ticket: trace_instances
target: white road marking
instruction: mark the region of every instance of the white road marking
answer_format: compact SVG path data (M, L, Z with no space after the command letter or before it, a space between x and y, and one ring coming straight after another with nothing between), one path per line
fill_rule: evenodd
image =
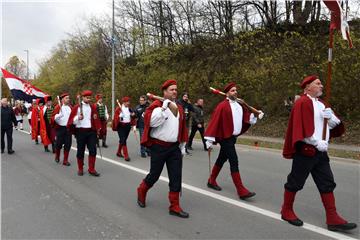
M283 221L281 218L280 214L264 209L260 208L244 202L223 196L200 188L184 183L182 183L182 187L185 189L204 195L241 208L260 214L274 219L279 221ZM342 239L353 240L359 240L340 233L329 231L327 229L310 224L304 222L302 228L331 238L342 240ZM102 159L103 161L114 164L133 171L139 173L146 175L148 174L148 170L145 170L111 159L103 156ZM160 176L159 180L166 182L170 182L168 178ZM28 134L28 132L21 130L18 131ZM97 155L97 159L101 159L101 155ZM77 150L77 148L71 147L73 150ZM88 153L86 150L85 152L87 155Z

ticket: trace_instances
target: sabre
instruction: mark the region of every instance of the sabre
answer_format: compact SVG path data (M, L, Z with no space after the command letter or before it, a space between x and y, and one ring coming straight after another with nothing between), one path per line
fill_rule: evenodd
M211 174L211 148L208 148L208 157L209 165L208 163L209 167L209 177Z
M236 98L236 101L245 106L260 119L262 119L264 115L264 113L262 111L258 110L255 108L251 106L242 99L240 98ZM223 92L214 88L210 87L210 89L212 93L224 96L226 96L227 95Z
M83 109L82 102L80 96L80 95L77 96L78 100L78 103L80 107L80 115L83 116Z
M98 137L97 142L97 147L98 147L101 160L103 160L101 146L100 148L100 143L98 142L100 142Z
M176 104L177 103L171 102L169 105L170 112L171 111L174 115L176 118L178 113L178 108ZM157 96L153 94L149 93L145 94L150 98L148 99L158 100L162 102L165 100L163 97Z
M134 135L137 143L139 144L139 140L136 133L136 130L133 130Z
M121 105L118 99L116 99L116 101L120 109L121 109Z
M58 104L60 108L60 112L62 113L62 105L60 99L60 98L58 95L57 98Z

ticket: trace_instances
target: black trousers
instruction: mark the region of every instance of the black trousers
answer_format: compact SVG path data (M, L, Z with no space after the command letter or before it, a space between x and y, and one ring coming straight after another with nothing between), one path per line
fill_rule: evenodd
M191 132L189 137L188 144L187 144L190 148L192 145L193 139L195 135L196 132L199 131L201 136L204 148L205 149L206 149L206 145L204 137L204 129L203 124L201 128L198 127L197 124L193 124L191 130Z
M77 147L77 158L80 159L84 159L85 146L86 147L87 147L90 156L96 156L97 152L96 144L97 142L97 135L95 131L79 131L77 128L76 133Z
M69 131L66 126L60 126L60 127L56 129L56 149L58 149L60 150L64 144L64 149L65 151L69 151L71 147L72 143L72 136L70 132Z
M235 172L239 172L238 161L238 159L235 147L236 139L236 138L237 137L233 136L231 137L223 140L219 142L221 147L220 150L218 157L215 164L219 167L221 168L226 161L229 160L230 165L230 169L232 173Z
M1 129L1 150L4 151L5 147L5 140L4 138L6 133L7 139L7 147L8 151L12 150L13 137L12 139L13 128L11 127L7 129Z
M119 124L118 126L117 133L118 131L119 140L119 144L126 145L126 142L130 132L131 128L131 124L129 123L127 124Z
M149 174L145 177L144 181L150 186L152 186L156 183L160 176L163 169L165 162L167 168L169 179L169 187L170 191L175 192L181 192L182 172L182 156L178 142L169 147L165 147L157 144L152 145L150 148L151 153L150 170Z
M309 157L305 156L300 153L295 153L293 160L292 165L291 171L287 178L287 183L283 186L289 191L294 192L298 191L302 189L310 173L320 193L324 193L333 192L336 186L329 162L329 158L326 152L321 152L317 151L316 155L313 157Z

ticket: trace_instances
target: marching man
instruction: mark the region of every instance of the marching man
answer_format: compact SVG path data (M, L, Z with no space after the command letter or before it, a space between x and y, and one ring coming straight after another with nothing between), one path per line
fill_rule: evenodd
M181 189L182 175L182 157L185 153L185 144L188 139L184 112L180 104L176 104L177 90L177 84L176 80L168 80L163 83L161 88L164 97L164 101L156 100L146 109L144 119L145 128L141 143L150 149L151 153L150 172L141 183L137 190L138 196L138 205L143 208L146 206L146 196L147 192L156 182L159 178L165 162L168 170L169 182L170 190L168 196L170 203L169 214L184 218L188 218L189 214L181 209L179 202L179 197Z
M87 147L89 152L88 161L89 166L88 170L89 174L96 177L101 175L95 169L95 165L97 150L96 146L97 142L97 137L100 133L101 125L96 108L96 105L91 103L92 91L86 90L81 93L82 101L79 97L79 103L75 105L72 109L67 125L67 127L72 129L76 136L77 144L77 152L78 174L79 176L83 176L83 172L84 158L85 147Z
M31 117L31 134L32 140L35 140L35 144L39 144L38 139L39 134L40 136L40 109L42 108L43 104L43 99L38 98L33 105Z
M238 159L235 147L237 137L247 131L251 125L255 124L257 120L253 113L250 113L248 109L237 102L237 87L235 83L231 82L225 86L224 91L226 95L226 99L219 103L215 109L205 132L206 146L210 151L212 147L213 143L219 143L221 147L218 157L214 166L213 166L211 174L207 184L208 187L221 192L221 187L217 184L216 179L224 163L229 159L231 175L233 181L240 199L244 200L255 196L255 192L251 192L243 185L238 166Z
M64 146L64 156L63 165L70 166L70 161L69 163L68 158L72 142L72 137L71 133L67 127L67 125L71 111L70 100L68 93L64 93L58 98L61 102L56 106L54 110L51 118L51 122L52 126L56 129L56 141L55 160L58 164L60 160L60 154L63 144Z
M52 105L52 100L51 96L45 96L44 98L45 104L44 106L40 108L40 116L39 114L40 122L40 135L44 146L45 152L50 152L47 146L51 144L52 148L52 152L55 153L55 139L56 133L54 129L52 127L50 121L51 123L51 118L53 110L54 109Z
M109 118L108 110L106 105L103 102L103 98L102 94L97 94L95 97L96 101L96 105L98 113L101 123L101 129L100 133L99 140L102 139L102 147L106 148L109 146L106 144L107 130L107 122Z
M119 106L115 109L114 118L112 123L112 127L113 131L117 131L119 138L119 142L118 149L116 155L119 157L124 157L125 161L130 161L130 159L127 146L127 140L131 129L133 126L134 132L136 131L136 127L135 114L130 107L130 97L126 96L122 98L122 103L121 107ZM121 151L123 151L124 155L122 155Z
M335 203L334 190L336 186L331 168L329 162L329 158L327 153L328 147L328 142L330 137L340 137L344 132L344 127L340 119L334 113L331 109L327 107L319 98L322 94L323 86L318 76L313 75L305 78L301 84L301 88L304 89L304 93L295 103L292 109L288 125L283 151L283 156L288 159L293 159L291 171L287 178L287 182L285 183L284 200L281 211L281 215L284 220L295 226L303 226L303 221L298 218L293 209L293 205L297 191L302 189L310 172L318 189L326 212L326 222L329 230L333 231L350 230L358 226L354 223L350 223L337 214ZM327 122L326 129L326 136L323 138L323 130L325 118Z

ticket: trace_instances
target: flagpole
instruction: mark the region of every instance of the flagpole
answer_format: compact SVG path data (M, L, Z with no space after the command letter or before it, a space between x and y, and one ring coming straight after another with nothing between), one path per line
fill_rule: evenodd
M329 42L328 61L328 67L326 84L325 95L325 101L328 105L329 104L331 92L331 81L332 67L332 63L333 45L333 39L334 29L330 28ZM328 120L326 119L324 119L323 130L322 135L322 139L325 140L326 138L327 128Z
M114 19L114 0L112 2L112 34L111 38L112 54L112 70L111 74L112 78L112 118L114 118L114 114L115 96L115 60L114 62L115 54L114 31L115 20Z

